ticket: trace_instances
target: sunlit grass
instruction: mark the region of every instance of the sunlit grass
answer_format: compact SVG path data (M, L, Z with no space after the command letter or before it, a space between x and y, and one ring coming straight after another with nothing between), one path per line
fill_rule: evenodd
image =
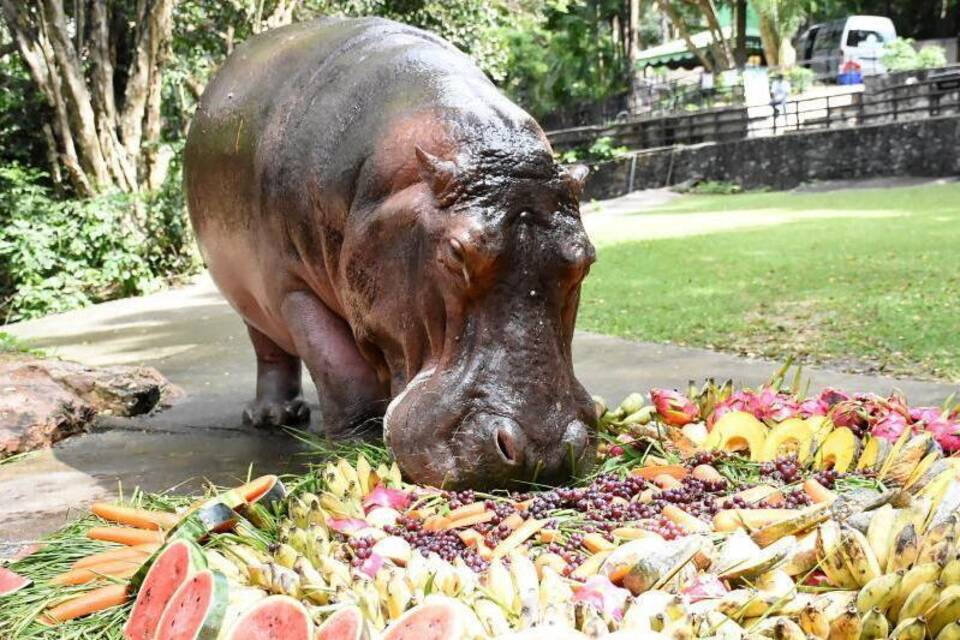
M836 217L791 222L767 228L601 246L598 260L584 286L579 328L638 339L692 345L780 358L795 352L812 360L905 375L960 379L960 294L960 184L934 186L811 194L765 193L730 196L692 196L658 209L652 213L725 212L765 209L794 213L817 209L888 211L896 215L867 219Z

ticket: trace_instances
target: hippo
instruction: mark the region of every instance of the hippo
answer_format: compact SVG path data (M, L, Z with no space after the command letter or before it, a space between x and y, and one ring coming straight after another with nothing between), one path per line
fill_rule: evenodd
M590 468L596 449L594 404L573 373L571 345L582 283L596 257L578 213L587 167L558 165L543 131L530 115L506 98L467 56L436 35L384 18L324 18L267 31L248 40L231 54L206 87L190 128L184 152L184 187L193 228L212 279L246 325L257 362L256 397L243 413L244 422L259 427L309 424L309 409L302 396L301 362L316 386L323 429L330 438L382 436L405 476L414 482L448 488L509 486L531 481L557 483Z

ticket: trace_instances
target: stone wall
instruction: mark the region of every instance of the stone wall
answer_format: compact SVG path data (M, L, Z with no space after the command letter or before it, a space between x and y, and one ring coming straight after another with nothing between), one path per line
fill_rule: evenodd
M664 187L695 179L735 182L745 189L790 189L806 182L821 180L856 179L890 176L926 176L935 177L960 175L960 116L949 116L918 121L805 132L637 152L635 156L593 165L584 196L585 200L611 198L630 191L631 164L633 167L633 190Z

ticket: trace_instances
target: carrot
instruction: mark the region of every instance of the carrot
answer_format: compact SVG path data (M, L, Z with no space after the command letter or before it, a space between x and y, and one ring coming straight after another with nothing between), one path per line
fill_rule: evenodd
M810 477L805 481L803 486L804 490L811 499L813 503L817 504L822 503L832 503L838 498L837 494L825 487L814 478Z
M702 464L694 468L692 472L692 475L699 480L711 482L726 482L726 480L712 465Z
M524 522L524 518L518 513L512 513L502 520L502 524L506 525L510 530L516 529L518 527Z
M512 550L520 545L544 527L547 522L547 519L539 520L532 518L527 520L499 543L493 551L493 557L498 558L505 556Z
M596 553L600 551L611 550L617 547L617 545L607 540L601 535L597 533L588 533L583 537L582 546L592 554Z
M475 547L483 543L483 536L473 528L458 532L458 535L463 543L468 547Z
M749 504L758 504L762 502L766 505L775 506L779 506L783 504L784 500L782 493L776 486L770 485L758 485L741 491L733 495L740 498Z
M162 543L164 539L164 535L160 532L127 527L93 527L87 533L87 537L91 539L117 543L132 546L149 543Z
M114 584L92 590L49 609L39 618L40 622L47 625L55 625L79 617L121 605L128 599L128 584Z
M456 509L451 510L447 517L452 521L468 517L477 515L485 511L485 503L482 501L467 504Z
M663 506L662 515L675 524L679 525L688 533L702 533L709 532L711 529L708 524L689 514L675 505L670 504Z
M475 525L487 522L493 519L496 515L493 511L487 510L474 515L465 516L455 519L445 518L446 521L441 528L450 529L465 527L471 527Z
M103 503L94 503L91 507L91 512L105 520L137 528L150 530L169 529L176 525L180 519L176 514Z
M714 517L714 530L721 532L729 532L741 527L749 529L757 529L795 515L797 510L768 508L770 509L727 509L719 511Z
M632 474L639 477L649 480L654 479L657 475L667 474L678 480L684 479L689 474L683 465L650 465L633 470Z
M124 579L131 577L139 568L144 563L145 557L114 560L68 571L52 578L49 583L56 585L76 585L88 583L107 576Z
M277 476L272 474L262 476L240 486L235 490L247 503L255 502L263 496L277 481Z
M102 563L115 560L123 560L133 558L143 558L147 557L161 547L159 543L148 543L146 544L131 546L125 546L111 549L82 558L73 563L71 568L77 569Z

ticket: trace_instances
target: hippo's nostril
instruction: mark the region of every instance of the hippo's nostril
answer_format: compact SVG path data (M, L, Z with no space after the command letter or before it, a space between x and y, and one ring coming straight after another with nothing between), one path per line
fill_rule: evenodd
M512 435L506 429L498 429L495 438L496 445L499 452L506 462L516 464L518 460L518 456L517 445Z
M563 440L570 456L575 460L579 460L589 446L589 431L587 425L583 422L579 420L575 420L567 425Z

